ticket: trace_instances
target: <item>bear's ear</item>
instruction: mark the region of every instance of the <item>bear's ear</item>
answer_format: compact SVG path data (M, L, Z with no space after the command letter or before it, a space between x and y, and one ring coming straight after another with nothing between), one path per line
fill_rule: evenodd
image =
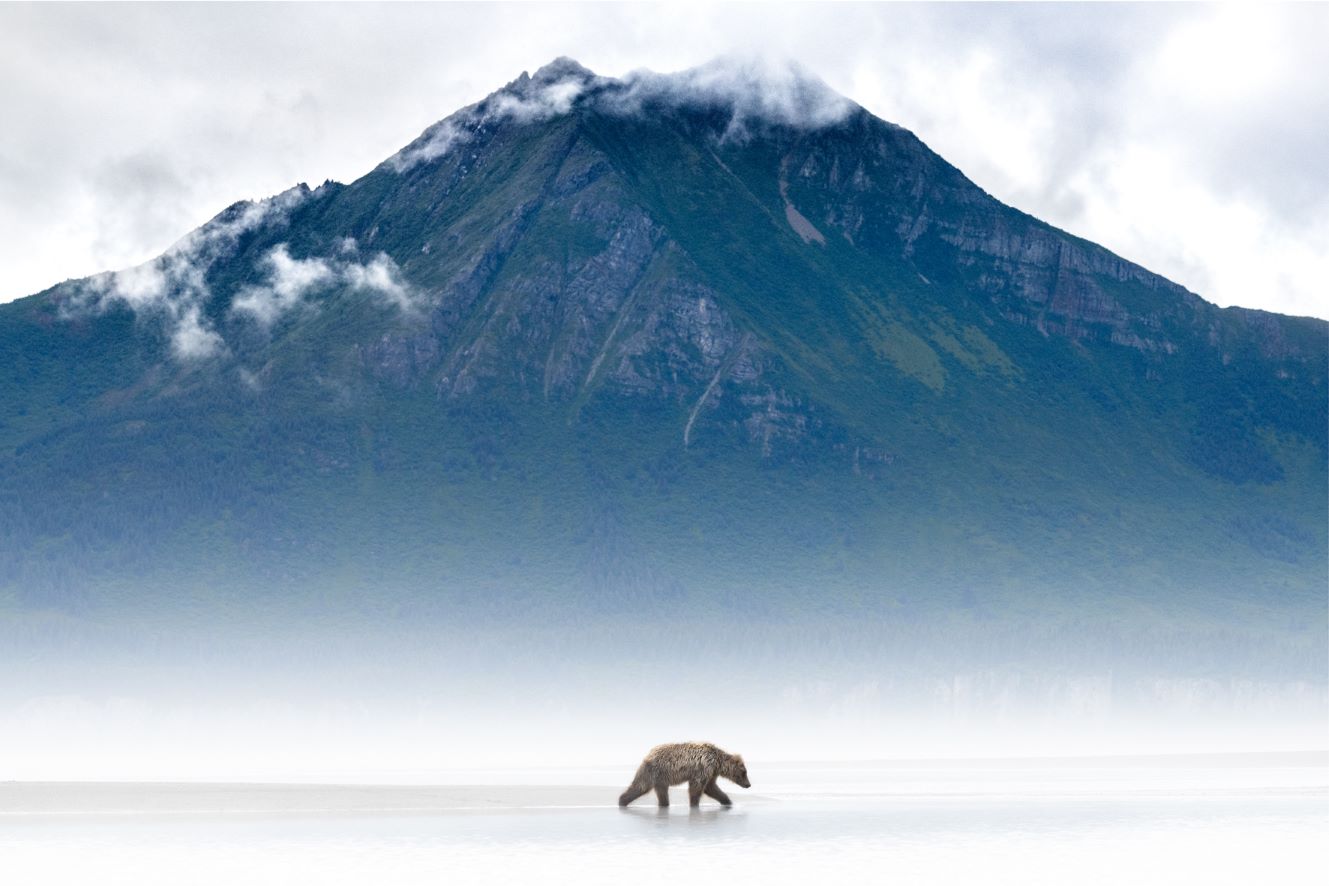
M743 765L744 763L742 756L737 754L732 756L732 761L737 765Z

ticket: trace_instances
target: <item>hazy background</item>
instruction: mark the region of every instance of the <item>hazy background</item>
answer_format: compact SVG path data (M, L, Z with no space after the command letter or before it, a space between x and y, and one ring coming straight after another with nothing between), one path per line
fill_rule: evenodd
M5 5L0 11L0 116L0 300L18 298L65 279L144 262L232 201L275 193L298 181L354 180L433 122L558 55L571 55L601 74L620 75L640 67L672 72L720 54L762 52L795 59L880 117L904 125L997 197L1157 271L1215 302L1326 317L1321 281L1329 275L1329 189L1321 158L1329 133L1329 94L1317 58L1329 36L1329 9L1321 5L793 5L389 5Z

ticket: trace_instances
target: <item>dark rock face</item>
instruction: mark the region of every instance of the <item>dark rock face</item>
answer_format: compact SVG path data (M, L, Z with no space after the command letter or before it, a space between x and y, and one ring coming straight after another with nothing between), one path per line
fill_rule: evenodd
M838 130L796 146L782 161L790 176L825 199L824 222L851 243L898 251L922 270L944 279L960 267L973 290L986 294L1005 320L1051 335L1105 341L1146 352L1170 353L1220 325L1217 315L1227 313L1246 334L1254 335L1265 357L1316 358L1317 347L1288 347L1285 326L1299 321L1260 319L1237 309L1222 313L1187 290L1105 250L998 203L937 156L910 133L860 113ZM1176 323L1185 327L1184 344L1170 338L1162 331ZM940 259L932 255L944 243Z

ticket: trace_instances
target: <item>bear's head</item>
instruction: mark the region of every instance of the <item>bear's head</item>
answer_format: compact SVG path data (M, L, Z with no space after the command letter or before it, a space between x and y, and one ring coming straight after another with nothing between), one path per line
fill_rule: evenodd
M730 780L744 788L750 788L751 786L744 761L740 755L730 755L726 769L725 776Z

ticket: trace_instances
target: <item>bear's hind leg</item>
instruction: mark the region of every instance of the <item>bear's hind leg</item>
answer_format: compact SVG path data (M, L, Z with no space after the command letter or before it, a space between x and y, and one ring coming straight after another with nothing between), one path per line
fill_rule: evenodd
M650 771L647 765L643 763L635 774L632 782L619 798L619 805L625 807L648 792L651 788L653 783Z
M625 807L648 792L650 785L644 785L634 781L620 796L618 802L621 807Z
M708 796L716 800L724 806L731 806L732 802L728 796L719 788L718 781L713 779L708 783L703 792Z
M695 807L699 806L700 800L707 783L696 779L689 781L689 798L690 806Z
M670 805L669 798L669 785L664 782L660 782L655 785L655 790L658 800L659 807L667 807Z

